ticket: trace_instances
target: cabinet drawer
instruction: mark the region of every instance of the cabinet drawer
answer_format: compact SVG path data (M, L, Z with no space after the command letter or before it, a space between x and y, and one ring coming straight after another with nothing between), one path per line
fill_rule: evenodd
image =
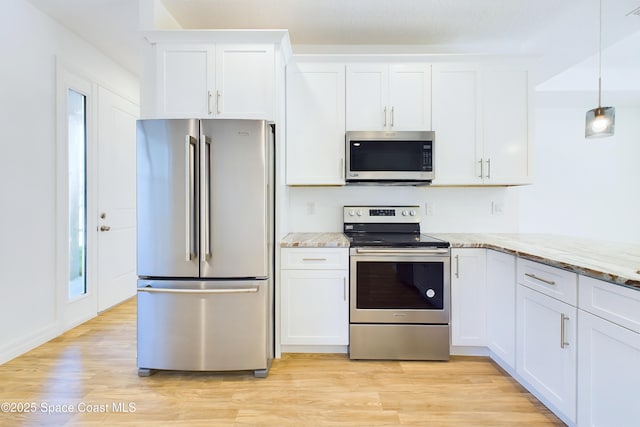
M517 267L517 273L518 283L572 305L577 306L577 274L551 266L520 258L518 258Z
M578 280L579 290L579 308L617 324L630 329L636 332L640 333L640 290L635 290L600 280L584 276L579 276Z
M348 261L349 257L347 248L281 248L281 269L343 269L347 270L349 267Z

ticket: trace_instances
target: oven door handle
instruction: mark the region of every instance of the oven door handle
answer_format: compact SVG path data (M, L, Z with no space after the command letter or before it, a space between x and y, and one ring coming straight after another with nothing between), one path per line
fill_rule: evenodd
M392 254L415 255L420 255L424 254L435 255L444 255L449 254L449 249L365 249L357 248L356 251L357 254Z

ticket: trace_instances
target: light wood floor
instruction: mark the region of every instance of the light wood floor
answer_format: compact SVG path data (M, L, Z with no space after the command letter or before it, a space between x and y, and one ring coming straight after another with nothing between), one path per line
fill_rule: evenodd
M148 378L137 377L136 350L135 300L132 299L28 353L0 366L0 403L8 402L23 413L0 412L0 426L41 425L45 426L112 425L267 425L323 426L328 425L361 426L395 425L424 426L538 426L563 425L556 417L492 362L485 358L455 357L448 362L350 361L346 355L287 355L274 361L268 379L255 379L251 373L188 373L160 372ZM61 405L70 406L74 411L101 410L106 412L64 413ZM35 413L24 413L24 404L35 404Z

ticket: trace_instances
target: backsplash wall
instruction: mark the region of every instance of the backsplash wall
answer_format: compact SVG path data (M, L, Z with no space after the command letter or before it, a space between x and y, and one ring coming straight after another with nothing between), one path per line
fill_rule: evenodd
M288 187L289 208L287 214L288 232L333 232L342 231L342 206L350 205L420 205L421 230L426 233L449 232L488 232L511 233L518 232L519 204L518 187L405 187L383 186L347 186L343 187ZM500 209L502 213L491 213Z

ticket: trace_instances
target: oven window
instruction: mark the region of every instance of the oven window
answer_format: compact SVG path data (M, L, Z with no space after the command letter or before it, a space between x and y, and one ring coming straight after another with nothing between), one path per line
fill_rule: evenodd
M443 262L369 262L357 261L356 305L357 309L443 309L444 266Z
M386 142L378 141L374 142L352 141L350 145L350 167L352 171L366 172L367 171L386 171L390 172L409 171L432 171L431 146L431 142L417 141L390 141Z

